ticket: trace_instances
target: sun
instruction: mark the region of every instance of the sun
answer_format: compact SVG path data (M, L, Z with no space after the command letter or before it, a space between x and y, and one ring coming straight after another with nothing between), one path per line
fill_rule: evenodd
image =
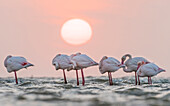
M61 35L64 40L65 41L70 44L75 45L85 44L87 42L91 39L92 35L92 30L90 24L84 20L80 19L71 19L67 21L66 21L63 25L61 29Z

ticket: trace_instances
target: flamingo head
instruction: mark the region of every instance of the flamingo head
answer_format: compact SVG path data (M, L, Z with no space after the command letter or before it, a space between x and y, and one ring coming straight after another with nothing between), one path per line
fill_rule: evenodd
M147 62L144 63L146 64L151 63L147 61Z
M13 55L8 55L7 58L11 58L12 56Z
M57 71L59 68L59 64L56 62L54 62L53 64L55 67Z
M145 64L144 60L143 62L142 60L142 65Z
M107 59L108 57L107 56L103 56L103 59Z
M123 56L121 59L121 64L124 64L125 59L126 61L126 56Z
M82 53L78 52L74 55L82 55L80 54Z
M72 58L75 56L82 55L80 54L82 53L78 52L75 54L70 55L71 59Z
M138 65L137 70L138 70L140 66L144 64L144 61L140 61L136 64Z
M140 61L136 64L139 66L140 66L142 65L146 63L144 61Z
M118 67L123 68L127 67L123 64L119 64Z

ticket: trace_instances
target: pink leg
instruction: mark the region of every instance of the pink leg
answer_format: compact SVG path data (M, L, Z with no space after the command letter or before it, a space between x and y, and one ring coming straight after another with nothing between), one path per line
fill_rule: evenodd
M110 78L110 85L113 85L111 72L109 72Z
M138 85L140 85L140 79L138 75Z
M65 84L67 84L67 82L65 72L63 68L63 72Z
M83 71L83 69L81 69L82 79L82 85L84 86L85 85L85 81Z
M111 85L110 75L108 71L109 83Z
M150 80L148 76L148 84L150 84Z
M16 71L14 71L15 75L16 84L18 84L17 76Z
M76 70L76 74L77 80L77 85L79 85L79 81L78 74L78 70Z
M137 85L137 79L136 70L135 73L135 85Z
M150 83L152 86L152 81L150 76Z

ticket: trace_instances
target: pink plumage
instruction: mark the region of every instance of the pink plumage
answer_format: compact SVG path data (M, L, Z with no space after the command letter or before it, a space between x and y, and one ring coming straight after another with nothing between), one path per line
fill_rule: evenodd
M77 70L81 69L82 77L82 85L86 84L85 83L83 71L83 69L88 67L98 65L98 63L96 62L88 56L86 54L76 53L77 54L73 54L69 57L71 58L71 62L72 62L74 66L73 67L74 70L76 70L77 81L77 85L79 85L78 74Z
M148 83L151 84L152 83L151 78L151 77L156 75L161 72L165 72L165 70L161 68L159 68L156 64L152 63L145 64L145 62L140 62L142 61L138 62L138 67L139 67L137 71L138 78L141 77L148 77Z
M28 68L26 67L34 66L34 65L28 62L27 61L24 57L17 56L13 56L9 55L10 56L7 56L4 62L4 65L9 73L14 72L15 74L16 84L18 84L17 75L16 76L16 71L18 71L23 68Z
M137 77L136 73L138 65L136 64L140 61L145 61L143 62L148 63L150 62L146 59L142 57L137 57L131 58L133 57L129 54L124 55L121 59L123 61L120 63L125 64L126 67L123 68L123 71L128 73L131 72L135 72L135 83L137 86ZM129 58L127 61L126 58L129 57ZM126 63L125 61L126 59Z
M110 57L104 56L101 60L99 64L99 70L101 74L103 74L107 72L108 72L109 81L110 85L113 85L111 72L114 72L123 67L125 66L123 65L116 59L112 57Z

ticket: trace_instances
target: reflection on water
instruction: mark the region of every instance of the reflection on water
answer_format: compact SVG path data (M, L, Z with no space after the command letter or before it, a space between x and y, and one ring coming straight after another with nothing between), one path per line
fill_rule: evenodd
M141 79L142 86L134 86L134 77L126 77L113 79L114 85L109 87L108 81L108 77L94 77L88 76L90 77L86 77L86 86L77 86L75 79L68 79L68 84L63 84L63 78L19 78L19 85L16 85L13 78L0 78L0 102L3 106L7 105L28 106L28 105L33 106L52 106L64 106L62 105L69 106L106 106L134 106L132 105L141 106L145 106L152 105L150 106L165 105L170 105L170 78L153 78L153 85L147 85L147 78Z

